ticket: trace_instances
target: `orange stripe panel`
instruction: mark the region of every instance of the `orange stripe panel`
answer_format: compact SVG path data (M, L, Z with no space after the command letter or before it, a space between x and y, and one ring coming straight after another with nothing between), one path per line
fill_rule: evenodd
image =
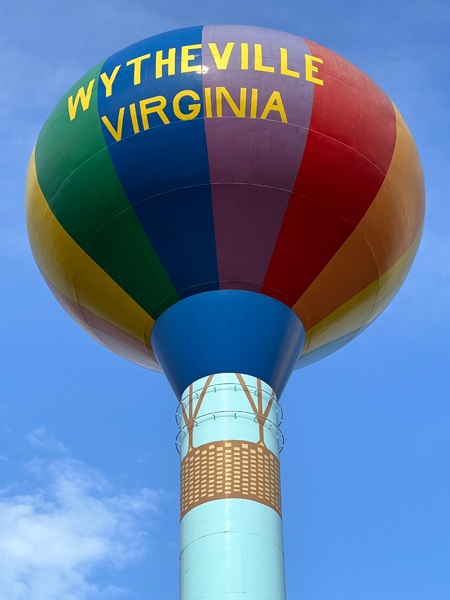
M422 228L418 233L413 243L396 264L377 280L368 286L316 325L306 332L306 340L302 355L303 356L351 332L359 329L371 323L387 306L401 287L412 265L420 243L422 232Z
M294 312L301 318L307 330L314 327L374 282L394 265L408 249L416 238L424 220L425 195L422 169L414 141L399 112L396 108L397 135L394 153L387 175L376 197L358 226L310 286L293 307Z

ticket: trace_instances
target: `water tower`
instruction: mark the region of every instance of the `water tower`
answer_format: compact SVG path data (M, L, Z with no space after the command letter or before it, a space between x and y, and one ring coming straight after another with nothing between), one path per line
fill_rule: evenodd
M302 37L254 27L204 25L150 37L114 54L82 77L59 102L40 132L27 174L26 207L30 243L39 268L50 289L68 314L98 342L134 363L166 375L178 399L180 432L177 440L181 457L181 501L180 598L184 600L283 600L285 596L279 457L281 443L279 399L292 371L327 356L357 336L384 310L402 285L418 249L424 220L424 187L422 169L414 141L396 106L370 78L339 55Z

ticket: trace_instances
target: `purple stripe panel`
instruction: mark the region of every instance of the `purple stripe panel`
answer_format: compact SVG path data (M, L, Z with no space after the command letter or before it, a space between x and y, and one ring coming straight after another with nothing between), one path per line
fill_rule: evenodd
M310 54L307 45L300 37L267 29L241 26L205 26L202 35L203 88L205 96L205 125L211 183L214 221L220 285L221 289L239 289L259 292L264 280L301 162L307 138L313 102L314 85L305 81L305 54ZM226 99L222 96L222 118L217 117L216 87L224 87L239 108L242 88L246 88L245 118L236 116ZM273 91L279 91L288 122L284 123L278 111L271 111L265 120L260 118ZM226 69L218 69L210 45L215 43L221 58L229 42L235 42ZM262 46L262 66L273 67L274 72L255 70L255 43ZM287 49L288 69L300 73L299 78L281 73L281 48ZM242 69L242 44L248 44L248 69ZM258 90L256 118L251 113L252 89ZM211 117L206 108L206 91L209 87L211 96Z

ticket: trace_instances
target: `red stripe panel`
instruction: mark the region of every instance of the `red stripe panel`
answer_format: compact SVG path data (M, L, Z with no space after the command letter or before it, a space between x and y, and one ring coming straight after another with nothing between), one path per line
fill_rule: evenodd
M343 58L315 43L307 41L312 56L323 59L323 64L315 63L319 70L314 76L324 81L323 87L314 83L314 100L309 133L304 154L272 258L264 281L263 292L291 306L297 301L347 238L366 212L381 186L392 158L396 136L395 114L391 101L374 82L358 69Z
M41 272L49 288L61 306L91 337L117 354L145 368L160 372L162 371L152 349L148 345L85 308L81 306L66 296L55 287L41 271Z

